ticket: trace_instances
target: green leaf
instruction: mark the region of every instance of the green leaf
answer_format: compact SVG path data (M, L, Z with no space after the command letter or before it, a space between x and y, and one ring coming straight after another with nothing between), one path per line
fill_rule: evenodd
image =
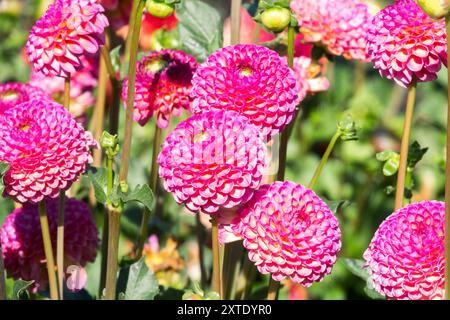
M334 201L324 200L324 201L328 206L333 213L335 214L337 213L339 209L346 207L351 204L350 203L350 202L346 200L340 200Z
M397 173L397 172L399 168L399 157L397 154L397 157L393 157L388 159L385 163L383 167L383 174L386 176L391 176Z
M428 148L421 148L420 144L416 141L414 141L411 145L409 149L408 156L408 167L413 168L415 167L417 163L421 160L428 150Z
M211 53L222 47L223 41L223 21L217 9L199 0L184 0L177 6L176 13L178 21L178 29L181 41L182 50L192 55L200 62L204 61Z
M147 266L145 262L143 257L139 261L131 265L125 293L125 300L153 300L155 296L159 293L158 283L153 273Z
M347 268L351 273L360 278L366 281L369 277L369 276L368 272L364 269L364 260L357 259L353 259L345 258L344 261Z
M133 201L136 201L141 203L145 206L150 210L152 211L153 210L154 200L154 195L152 191L148 185L138 185L137 187L132 190L125 193L119 190L118 193L120 199L125 203Z
M28 289L34 282L34 280L28 281L20 280L18 280L14 282L12 300L28 300L29 296Z
M120 71L121 70L120 53L122 46L123 45L118 45L118 46L111 50L110 52L110 56L111 62L113 66L116 73Z
M386 298L382 295L377 292L373 287L372 283L371 283L370 279L368 279L365 287L364 290L368 297L372 299L385 300Z
M0 195L2 194L4 189L4 185L3 178L7 171L9 170L10 166L9 164L2 162L0 162Z
M396 155L397 155L397 153L391 150L385 150L387 151L383 151L376 154L376 159L379 161L384 162L393 157Z
M106 204L107 200L107 170L104 168L99 168L91 166L88 170L88 176L93 186L95 195L97 201L103 204Z

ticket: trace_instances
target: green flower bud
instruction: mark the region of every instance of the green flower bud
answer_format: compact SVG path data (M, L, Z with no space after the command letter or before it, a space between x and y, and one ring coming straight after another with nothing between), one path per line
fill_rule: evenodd
M439 19L444 17L448 14L449 14L450 9L448 0L416 0L417 3L422 9L425 12L431 17L435 19Z
M291 13L289 9L280 7L274 7L267 9L262 12L260 17L261 21L265 28L271 31L276 32L281 32L289 26L291 18Z
M146 9L148 13L156 17L161 18L166 18L173 14L174 10L174 6L173 4L169 4L163 1L150 0L146 0Z

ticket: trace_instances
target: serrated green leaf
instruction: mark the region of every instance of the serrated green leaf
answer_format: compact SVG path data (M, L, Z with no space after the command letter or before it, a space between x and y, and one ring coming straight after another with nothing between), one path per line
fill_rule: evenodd
M182 44L182 50L194 56L200 62L204 61L211 53L222 47L223 41L223 21L217 9L199 0L185 0L178 5L176 10L178 22L177 26Z
M34 282L34 280L29 281L19 280L14 281L12 301L13 300L26 300L29 298L28 289Z
M3 178L7 171L9 170L10 166L9 164L2 162L0 162L0 195L2 194L4 189L4 185Z
M103 204L106 204L107 200L107 170L104 168L99 168L90 166L88 170L88 176L93 186L95 195L97 201Z
M130 266L130 270L125 293L125 300L153 300L155 296L159 293L158 283L152 271L146 265L143 256L140 260Z
M369 277L369 276L368 272L364 269L364 260L357 259L353 259L345 258L344 261L347 268L351 273L360 278L366 281Z
M133 201L136 201L141 203L145 206L150 210L152 211L153 209L154 199L154 195L152 191L148 185L139 185L132 189L132 190L125 193L119 190L118 193L119 198L125 203Z

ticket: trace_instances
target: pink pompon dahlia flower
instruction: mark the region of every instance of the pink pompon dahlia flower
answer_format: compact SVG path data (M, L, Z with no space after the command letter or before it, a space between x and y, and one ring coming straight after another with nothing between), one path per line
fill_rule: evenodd
M157 124L160 128L167 128L171 115L180 116L183 109L189 110L191 101L189 96L191 88L191 81L194 73L198 65L194 57L177 50L162 50L160 51L154 51L140 60L137 65L136 82L136 89L134 103L134 119L141 125L145 125L155 113ZM126 78L124 84L122 92L122 98L126 103L128 88L128 78Z
M263 185L254 195L251 200L238 210L238 215L232 225L234 232L244 239L243 245L248 251L248 256L262 274L272 274L273 280L280 281L288 277L294 282L309 287L312 283L321 281L325 275L329 274L337 258L337 254L341 247L341 236L338 220L328 206L312 191L301 185L289 181L281 182L277 181L269 185Z
M366 43L364 38L366 30L366 26L370 16L367 5L360 0L295 0L291 2L291 7L298 20L300 27L300 32L304 34L306 42L321 43L331 54L354 60L368 61L366 50Z
M51 97L44 91L40 88L31 84L11 82L11 83L0 84L0 115L5 111L14 107L17 105L27 101L36 99L47 100L51 100Z
M414 81L423 82L435 80L438 72L443 64L447 65L446 42L445 22L443 20L437 21L426 15L413 0L398 0L395 4L387 6L372 18L369 23L366 38L368 43L367 50L375 68L379 71L380 75L394 81L405 88L412 85Z
M35 290L47 288L48 280L42 236L38 210L38 206L33 204L26 204L22 207L15 209L6 219L0 231L5 267L9 276L15 279L20 279L28 281L35 280L33 286ZM95 222L87 204L75 199L65 198L65 233L64 242L65 266L76 265L83 267L88 263L95 260L98 241L98 232ZM58 213L58 199L46 200L46 205L53 248L56 248Z
M436 201L424 201L414 203L400 209L392 214L380 225L364 255L373 286L377 292L391 299L413 300L444 299L445 267L444 248L445 203Z
M54 198L58 196L60 191L66 191L85 171L87 166L92 160L90 149L98 146L91 134L85 131L83 127L75 121L67 110L59 104L43 100L33 100L21 104L4 112L0 120L0 162L7 162L11 167L3 178L5 186L4 194L21 203L29 202L37 203L46 198Z
M207 110L229 110L237 112L245 116L269 138L281 132L292 119L297 106L301 100L300 94L301 90L293 72L288 66L286 61L275 52L265 47L256 45L234 45L220 49L211 55L207 59L197 70L192 81L193 86L191 94L194 99L193 106L193 113L201 113Z
M210 111L201 114L195 115L179 124L170 134L162 146L162 150L158 157L158 162L160 166L159 173L164 182L164 186L167 191L172 193L176 201L181 204L185 204L188 209L195 213L202 211L209 214L215 214L222 208L233 208L249 200L255 189L259 187L266 165L266 146L258 129L254 126L244 117L232 111Z
M57 0L49 6L46 12L36 23L31 30L26 47L27 52L30 62L36 70L41 72L45 75L50 75L66 77L83 67L79 57L86 54L92 54L97 52L99 48L104 42L104 28L108 26L108 21L104 13L104 8L94 0Z

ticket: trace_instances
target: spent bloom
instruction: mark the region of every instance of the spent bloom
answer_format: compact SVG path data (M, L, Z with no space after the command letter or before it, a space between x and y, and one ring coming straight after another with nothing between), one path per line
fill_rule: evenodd
M445 268L444 243L445 203L436 201L424 201L414 203L398 210L391 215L380 225L364 255L373 286L377 292L391 299L415 300L444 299Z
M248 251L248 256L262 274L272 274L273 280L280 281L288 277L294 282L309 287L312 283L321 281L325 275L330 273L337 258L337 254L341 247L341 235L338 221L328 206L312 191L303 186L289 181L281 182L277 181L269 185L263 185L254 195L251 200L238 210L238 215L232 225L234 232L244 238L243 245Z
M50 5L45 13L36 23L31 30L26 47L29 60L32 64L35 70L41 72L45 75L50 75L66 77L78 70L82 67L82 63L79 57L85 54L94 54L104 42L104 28L108 26L108 21L104 13L104 8L94 0L57 0Z
M244 117L232 111L211 111L196 115L180 123L170 134L162 146L162 150L158 157L158 162L160 166L159 173L164 182L164 186L167 191L172 193L176 201L185 205L192 212L202 211L209 214L217 214L220 208L233 208L249 200L255 189L259 187L265 169L266 155L266 146L258 129L254 126Z
M264 136L271 137L281 132L292 119L296 108L302 98L298 95L301 90L292 70L288 66L286 61L275 52L265 47L256 45L233 45L218 50L207 58L205 62L197 69L192 81L193 86L191 94L194 100L192 109L194 113L200 113L209 110L231 110L247 117L257 128L261 130Z
M157 124L160 128L167 128L171 115L177 116L181 115L183 109L190 109L190 104L191 100L189 96L191 88L191 81L194 73L197 67L197 63L194 57L177 50L163 50L152 52L139 61L137 67L134 104L134 119L141 125L145 125L155 113ZM128 78L126 78L123 86L122 95L123 100L127 101L128 83Z
M10 277L27 281L34 280L33 289L46 289L48 282L48 276L46 266L44 249L37 205L27 203L23 207L15 209L6 219L0 231L5 269ZM65 223L64 250L66 267L70 265L77 265L82 267L95 260L98 241L98 232L95 222L87 204L75 199L65 198ZM56 248L59 199L46 200L46 205L53 248Z
M27 101L36 99L47 100L51 100L50 96L44 91L40 88L36 86L29 84L12 82L8 83L0 84L0 115L5 111L14 107L17 105Z
M85 131L83 127L75 121L67 110L57 103L43 100L33 100L21 104L4 112L0 120L0 162L8 163L10 168L3 178L5 186L4 195L8 196L21 203L29 202L36 203L47 197L54 198L58 196L60 191L65 191L85 172L87 164L92 161L90 148L98 146L91 134Z
M305 37L305 42L312 42L322 44L332 55L342 56L347 59L367 61L366 44L364 37L366 30L366 26L370 16L367 5L360 0L295 0L291 2L291 7L300 25L300 31Z
M394 81L404 87L409 87L414 81L423 82L435 80L438 72L443 64L447 65L445 21L434 20L424 13L413 0L398 0L395 4L387 6L370 20L366 36L368 44L367 49L369 56L380 75Z

